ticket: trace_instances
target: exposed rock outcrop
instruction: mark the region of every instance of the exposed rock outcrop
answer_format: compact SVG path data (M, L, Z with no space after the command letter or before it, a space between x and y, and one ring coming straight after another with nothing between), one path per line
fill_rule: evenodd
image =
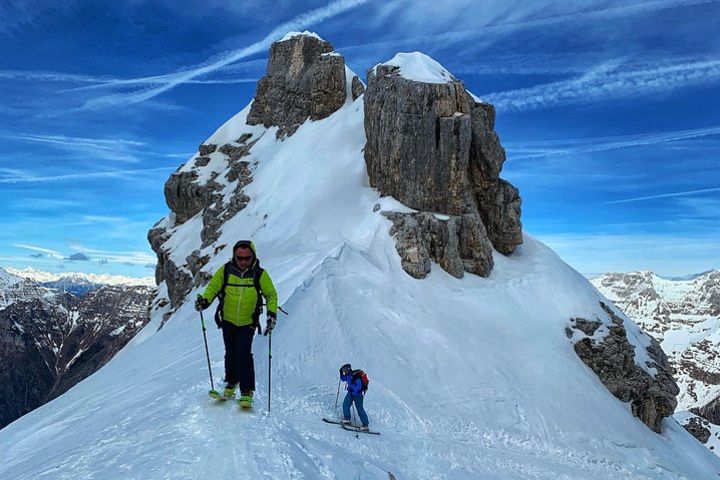
M462 278L464 270L486 277L493 267L492 248L485 234L485 229L479 216L471 214L447 216L442 218L426 212L413 213L383 212L394 223L389 233L396 238L396 247L401 258L402 266L407 273L416 278L424 278L430 271L431 259L453 276Z
M693 408L689 411L717 425L720 425L720 397L717 397L701 407Z
M351 86L351 90L352 96L353 101L360 97L365 91L365 86L357 75L352 78Z
M246 122L251 125L261 124L266 127L279 126L277 134L278 138L293 134L302 123L309 118L313 120L325 118L342 107L346 98L346 79L344 58L335 52L330 43L313 36L299 34L282 41L273 43L270 52L270 57L266 74L258 83L254 100Z
M698 417L694 417L689 419L687 423L683 424L684 428L699 441L704 444L710 439L711 433L710 429L706 427L708 423L705 419L705 421Z
M215 144L210 143L208 144L204 143L200 145L198 150L200 155L204 157L209 155L217 150L217 145Z
M676 397L679 392L666 356L656 341L647 335L650 344L645 351L652 361L647 364L648 369L654 369L654 376L637 364L635 348L630 342L622 319L607 305L601 302L601 307L607 315L607 320L598 319L592 320L577 318L571 319L571 324L566 330L567 336L573 340L575 352L595 373L610 392L621 401L630 403L632 413L654 431L660 433L663 418L672 415L677 405Z
M148 240L158 259L155 272L156 284L166 282L170 302L174 308L181 303L190 289L199 284L198 271L190 267L186 259L182 259L182 263L177 263L169 249L163 248L163 244L170 238L170 230L187 221L198 213L202 213L201 245L206 248L219 238L222 225L233 216L248 205L250 198L243 190L252 180L252 165L243 159L249 155L252 147L258 140L249 141L252 135L248 133L241 136L236 142L218 146L214 144L201 144L201 154L223 155L227 172L221 182L218 173L211 173L210 178L203 183L199 181L199 169L208 166L210 157L195 157L190 170L182 170L172 174L165 185L165 194L167 203L173 214L159 222L148 233ZM232 195L224 196L225 183L236 183Z
M205 203L206 191L203 186L197 183L198 175L196 171L182 171L173 173L165 184L164 189L164 193L167 205L175 213L177 223L180 224L184 223L202 210Z
M461 277L464 270L487 277L493 266L491 245L501 253L510 255L523 240L520 219L520 198L517 189L498 177L506 156L494 130L495 112L492 106L475 100L465 89L462 83L450 78L444 83L431 83L405 78L398 66L380 64L368 72L368 87L364 94L366 143L364 151L370 183L384 195L390 195L413 209L463 218L461 230L449 224L446 236L437 236L437 223L428 221L395 223L396 233L411 227L416 231L400 233L402 238L442 238L448 244L416 250L421 258L416 262L403 262L412 276L427 274L427 268L414 265L427 265L430 259L437 261L454 276ZM398 247L401 257L407 257L407 248ZM476 250L469 250L469 244L476 245ZM460 230L466 240L457 237ZM456 243L464 248L455 249Z

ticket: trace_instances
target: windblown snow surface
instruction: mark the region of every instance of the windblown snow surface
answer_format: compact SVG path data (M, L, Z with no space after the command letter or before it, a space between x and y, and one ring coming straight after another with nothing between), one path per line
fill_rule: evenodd
M161 479L250 478L287 479L389 479L389 471L397 479L600 479L712 479L720 472L720 461L671 419L665 420L663 435L656 434L631 415L629 407L613 397L574 352L563 331L570 317L602 315L598 303L603 297L579 274L541 243L526 235L524 244L512 256L495 255L495 268L488 279L469 274L459 281L435 266L427 279L415 280L404 272L389 233L390 222L372 207L379 202L385 210L405 208L369 187L362 151L364 144L362 98L323 120L305 123L293 136L277 142L274 128L245 127L246 108L211 137L212 142L230 141L246 130L263 136L253 147L249 161L256 162L253 182L245 188L251 204L224 225L221 238L202 253L214 253L214 247L250 237L256 242L262 263L272 276L289 317L281 315L273 339L272 411L267 413L268 338L257 336L254 346L258 383L254 413L240 411L234 403L219 404L208 398L209 380L198 314L188 300L158 332L163 310L155 310L152 321L111 362L62 396L0 430L0 479L71 479L88 478ZM378 436L356 435L320 421L323 416L336 417L337 368L346 361L364 369L371 379L365 405ZM200 245L200 214L174 230L169 242L178 262ZM223 372L223 340L213 324L207 312L210 357L217 387ZM231 256L227 246L204 268L213 272ZM626 320L633 335L643 335Z

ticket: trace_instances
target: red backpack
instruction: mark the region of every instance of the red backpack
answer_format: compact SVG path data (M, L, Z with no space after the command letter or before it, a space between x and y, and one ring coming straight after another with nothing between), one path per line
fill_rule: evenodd
M369 383L369 380L367 375L363 370L359 369L352 371L352 375L353 379L355 379L360 378L362 383L362 391L365 392L367 391Z

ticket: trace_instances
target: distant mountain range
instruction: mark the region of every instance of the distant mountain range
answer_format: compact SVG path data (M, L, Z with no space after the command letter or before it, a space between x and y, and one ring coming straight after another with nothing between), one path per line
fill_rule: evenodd
M69 274L60 276L30 269L20 271L0 268L0 383L4 386L0 395L0 428L61 394L105 364L149 321L149 301L154 290L144 280L104 275Z
M59 285L70 285L74 284L81 285L111 285L140 286L155 287L154 277L150 276L146 277L129 277L118 275L73 272L53 273L36 270L30 267L23 269L18 269L7 267L6 272L12 275L30 280L37 283L46 284L55 283Z
M720 270L711 270L703 273L670 279L661 277L649 271L622 273L607 273L591 279L592 283L609 299L645 330L659 341L671 364L680 392L676 418L687 423L691 417L682 412L693 411L716 425L720 425L720 409L712 407L720 402ZM713 426L713 436L716 445L718 441L720 428Z

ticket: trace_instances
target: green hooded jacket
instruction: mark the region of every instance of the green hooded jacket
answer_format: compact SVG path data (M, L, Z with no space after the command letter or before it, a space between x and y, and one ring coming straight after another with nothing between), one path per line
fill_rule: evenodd
M256 310L258 298L258 293L254 285L254 276L256 269L260 268L254 244L250 241L250 248L254 254L252 266L242 272L232 260L216 271L202 296L211 303L221 291L224 279L224 268L230 268L227 285L225 287L225 295L222 316L224 320L238 326L253 325L253 316ZM277 293L274 285L267 271L263 270L259 280L259 284L266 302L267 312L277 314Z

